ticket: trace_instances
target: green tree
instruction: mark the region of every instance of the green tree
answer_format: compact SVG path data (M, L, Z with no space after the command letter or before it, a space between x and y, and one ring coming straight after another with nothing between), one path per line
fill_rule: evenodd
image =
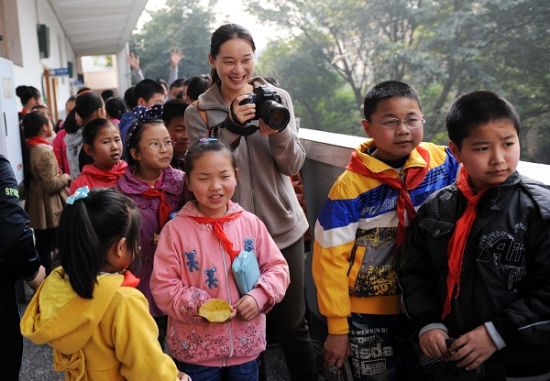
M288 30L310 48L291 53L308 55L307 50L320 52L330 69L349 85L355 99L356 107L360 109L364 93L369 86L382 80L391 79L403 80L414 85L419 92L426 120L425 138L446 142L443 119L449 105L459 94L478 89L493 90L509 99L519 111L524 126L523 135L523 159L550 162L550 140L547 120L550 113L550 73L548 69L550 58L550 3L545 0L391 0L383 1L347 0L250 0L249 9L260 18ZM330 125L324 120L319 123L319 129L330 129ZM338 90L341 85L331 81Z
M214 19L213 7L216 1L210 1L207 5L203 5L199 2L190 0L168 0L165 8L151 12L151 20L145 23L141 31L136 31L132 36L130 42L131 51L138 55L140 59L140 65L146 78L162 78L167 80L169 75L170 53L171 49L180 49L184 54L184 58L180 61L178 69L179 78L209 72L209 68L207 59L209 51L209 40Z
M354 135L360 133L360 115L355 105L353 93L345 81L334 72L323 58L322 52L314 50L310 44L300 39L295 39L288 42L279 41L270 44L260 57L256 71L257 73L267 77L273 77L278 80L282 87L289 91L292 97L296 115L301 118L301 127L320 130L335 131Z

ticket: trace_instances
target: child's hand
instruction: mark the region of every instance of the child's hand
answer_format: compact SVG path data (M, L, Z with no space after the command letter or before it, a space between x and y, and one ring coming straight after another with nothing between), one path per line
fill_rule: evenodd
M458 366L463 367L467 370L472 370L477 368L497 350L496 346L491 338L484 325L482 325L456 339L449 349L450 353L449 360L454 361L458 361Z
M325 357L325 361L331 366L335 366L339 368L343 366L345 360L351 353L348 336L347 334L335 335L329 334L324 344Z
M446 341L449 337L446 331L439 329L433 329L426 332L419 337L419 344L422 351L425 355L431 358L435 358L444 357L448 352L447 348Z
M233 306L234 310L236 310L239 317L244 320L250 320L256 317L259 313L259 307L256 301L252 296L248 295L244 295L243 297L236 302Z

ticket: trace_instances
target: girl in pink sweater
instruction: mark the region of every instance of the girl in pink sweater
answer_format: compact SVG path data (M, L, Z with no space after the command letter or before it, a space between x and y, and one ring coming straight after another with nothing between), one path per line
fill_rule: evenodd
M157 305L169 316L167 340L170 352L175 359L179 369L190 375L192 379L258 381L258 356L266 348L265 313L283 298L289 283L289 272L287 263L259 218L243 209L231 200L237 184L235 162L229 149L217 139L206 138L199 141L189 149L185 162L186 182L195 199L187 203L175 217L165 225L161 233L154 260L153 271L150 284ZM254 286L246 292L239 291L232 270L232 260L244 251L254 254L257 260L260 274ZM199 315L199 308L213 298L224 299L233 307L229 320L219 323L210 322Z

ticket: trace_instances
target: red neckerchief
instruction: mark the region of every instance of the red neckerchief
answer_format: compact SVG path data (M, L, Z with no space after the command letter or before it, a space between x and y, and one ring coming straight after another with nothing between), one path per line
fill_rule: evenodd
M211 224L213 228L214 235L221 241L223 246L225 250L230 256L232 263L234 259L239 253L239 250L235 250L232 243L227 236L223 229L222 224L240 217L242 210L235 213L218 218L203 217L195 216L189 216L194 220L199 223L204 224Z
M143 196L154 198L160 198L160 203L158 213L160 228L162 228L168 220L170 212L171 214L172 209L168 201L165 191L158 189L154 189L150 188L143 192Z
M128 270L125 270L123 274L124 275L124 279L121 285L123 287L130 287L135 288L139 285L140 279L138 278L132 273Z
M95 177L101 179L106 182L116 182L125 172L128 165L124 160L120 160L109 169L102 169L98 167L93 164L85 165L81 173Z
M29 146L34 146L38 145L43 144L49 145L49 141L44 138L40 136L36 136L26 139L26 141Z
M393 175L383 172L374 172L367 168L358 155L357 151L353 151L351 159L346 168L351 171L379 180L383 183L399 191L397 203L397 214L399 219L396 238L396 246L399 247L405 242L406 235L405 211L406 211L409 222L416 216L416 213L408 191L414 189L422 183L428 171L430 156L428 151L418 146L416 149L427 164L423 167L413 167L406 169L406 177L404 183Z
M457 187L466 199L468 203L463 215L456 222L454 231L448 243L448 271L446 283L447 289L445 302L443 307L442 320L451 312L451 299L456 288L455 298L459 296L463 257L466 244L471 228L477 216L477 206L480 199L484 194L487 189L481 191L475 194L469 184L468 175L464 167L462 167L458 176L457 183Z

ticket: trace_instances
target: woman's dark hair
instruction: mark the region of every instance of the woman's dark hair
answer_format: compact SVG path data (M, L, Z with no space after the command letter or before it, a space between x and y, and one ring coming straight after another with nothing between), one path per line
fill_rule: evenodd
M32 98L36 99L37 101L40 99L41 95L39 90L32 86L28 86L23 85L16 87L16 94L20 99L23 106Z
M126 104L129 110L130 109L131 110L137 106L137 100L135 97L134 93L135 87L133 86L128 88L125 92L123 97Z
M127 110L125 102L122 98L118 97L110 97L105 103L105 107L107 114L110 118L117 119L121 119L122 115L127 112Z
M135 122L135 124L130 127L126 136L126 145L125 149L126 153L125 155L128 165L139 165L138 161L133 158L130 151L132 148L137 150L139 153L139 143L141 139L144 130L146 126L153 124L160 124L164 125L163 121L159 119L153 119L142 122Z
M100 109L104 106L103 100L96 93L89 92L77 96L75 104L75 110L82 120L84 125L88 122L93 113Z
M132 200L113 189L101 188L93 188L86 197L75 201L73 205L66 205L61 215L58 231L59 252L61 264L74 291L82 298L91 299L98 275L107 262L107 256L109 249L121 239L126 237L126 248L134 254L138 252L138 243L140 224L140 215Z
M206 152L218 152L225 151L230 156L231 160L232 167L236 170L236 162L234 157L230 149L226 144L219 140L215 138L202 138L197 142L190 146L187 151L185 157L183 169L186 174L188 175L193 171L194 167L194 162L199 158Z
M226 42L234 38L240 38L246 40L251 46L254 53L256 49L254 41L249 31L244 27L237 24L226 24L219 27L211 36L210 55L212 58L216 58L220 51L222 45ZM217 73L215 68L212 68L211 73L212 82L221 87L221 81Z
M190 79L187 90L187 95L191 102L192 101L198 100L199 95L205 92L211 85L211 78L207 75L198 75L200 76L195 76Z
M24 138L29 138L37 136L41 130L44 125L49 125L49 120L39 112L33 112L26 114L22 121L24 134Z
M75 114L76 114L76 110L72 109L67 115L63 124L63 128L65 129L67 133L72 134L78 131L79 127L79 126L76 121Z

